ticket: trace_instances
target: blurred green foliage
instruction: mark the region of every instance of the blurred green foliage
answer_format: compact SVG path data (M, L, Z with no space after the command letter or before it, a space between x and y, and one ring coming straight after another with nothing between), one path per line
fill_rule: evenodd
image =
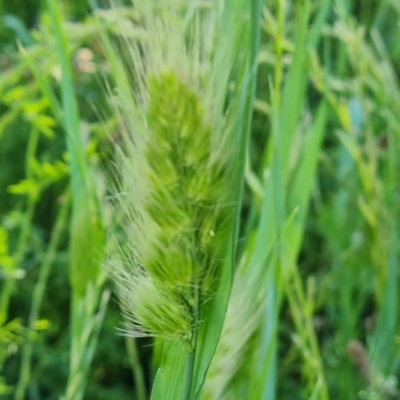
M298 272L313 310L310 320L315 331L331 399L356 399L360 390L372 398L385 399L390 398L379 382L400 376L400 351L398 271L399 236L400 106L400 7L396 0L377 0L353 1L339 0L331 2L319 46L307 48L307 77L312 83L305 91L297 132L308 131L322 97L329 103L327 127L298 263ZM55 55L45 3L40 1L15 0L0 2L0 288L5 293L5 276L9 274L11 295L5 322L0 314L0 367L5 380L0 380L0 396L12 399L10 385L16 385L20 373L21 347L26 342L33 341L32 372L26 399L58 399L63 392L69 375L71 290L69 282L68 225L61 232L37 326L28 329L29 312L35 287L68 182L69 162L63 131L46 98L18 52L17 42L22 44L51 84L55 94L59 94L59 68ZM101 82L102 52L95 34L99 27L90 25L90 6L86 0L64 0L62 4L65 15L76 24L65 29L73 56L74 91L78 104L86 153L92 178L99 182L103 165L112 159L113 144L118 142L118 131L108 137L97 116L109 113ZM115 327L120 324L120 309L114 300L109 303L89 376L85 399L131 399L134 386L129 357L123 337L116 335ZM277 2L266 0L259 76L250 147L250 165L261 186L267 173L264 168L265 148L270 140L273 122L270 83L276 67ZM303 384L306 379L304 356L290 303L284 300L279 314L277 392L277 399L296 399L311 398ZM303 10L303 1L296 1L287 6L282 46L283 50L282 72L284 80L294 52L296 24ZM246 236L255 225L259 211L248 181L242 214L243 224L241 238ZM153 343L145 338L138 341L146 383L149 388L154 375L152 361ZM366 378L358 361L367 352L371 376ZM114 224L105 201L105 222L108 229ZM321 6L319 0L311 1L312 21ZM108 192L103 183L98 184L98 193L105 198ZM296 140L290 151L290 157L296 158ZM354 346L355 339L363 344L362 348Z

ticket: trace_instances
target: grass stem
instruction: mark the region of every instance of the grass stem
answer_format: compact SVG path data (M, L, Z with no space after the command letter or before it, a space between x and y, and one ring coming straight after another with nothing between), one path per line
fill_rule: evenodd
M143 371L141 367L135 339L131 337L126 337L125 341L127 350L129 357L129 362L131 366L132 371L135 385L136 392L136 396L137 400L145 400L147 399L145 383L144 378Z
M193 375L195 364L196 350L198 333L199 317L199 287L196 286L194 290L194 304L192 309L193 321L194 325L192 333L192 350L188 354L187 366L186 371L186 376L185 391L184 400L189 400L191 397L193 379Z
M38 280L35 286L33 294L32 304L29 317L29 328L33 329L34 324L38 320L41 306L44 296L47 284L48 277L50 273L52 264L56 256L56 251L65 225L67 220L69 205L69 196L63 196L63 203L60 208L55 225L46 254L40 268ZM21 400L25 398L25 394L30 378L30 366L33 349L33 342L29 341L24 345L22 352L21 368L19 381L16 389L15 396L15 400Z

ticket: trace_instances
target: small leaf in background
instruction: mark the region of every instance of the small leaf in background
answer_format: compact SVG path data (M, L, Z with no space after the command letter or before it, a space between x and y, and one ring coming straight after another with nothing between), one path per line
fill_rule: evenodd
M7 232L4 228L0 226L0 270L2 269L4 272L4 274L10 274L15 268L15 263L13 258L12 257L9 252L8 243L8 236Z
M14 194L22 195L26 195L30 197L35 200L38 199L40 193L39 188L37 182L33 179L25 179L14 185L10 185L8 188L8 192Z

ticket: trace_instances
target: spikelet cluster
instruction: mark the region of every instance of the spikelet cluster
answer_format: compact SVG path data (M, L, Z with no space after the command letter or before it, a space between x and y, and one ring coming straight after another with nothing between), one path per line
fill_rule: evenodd
M214 40L212 26L215 10L202 11L190 10L188 1L186 11L182 11L182 2L163 0L152 10L150 1L139 10L142 18L121 43L131 61L128 65L115 64L117 86L112 101L123 138L116 157L118 181L115 192L118 207L122 212L127 241L120 245L122 253L110 262L111 275L116 285L127 323L126 332L136 336L152 336L180 340L189 345L194 331L199 323L193 316L193 310L213 294L225 256L232 212L229 196L230 192L231 151L224 121L224 107L213 99L210 71L210 41ZM118 59L111 52L113 47L108 45L109 59ZM191 27L187 35L182 35L189 20ZM133 39L136 29L140 30L140 39ZM122 32L128 29L124 23Z

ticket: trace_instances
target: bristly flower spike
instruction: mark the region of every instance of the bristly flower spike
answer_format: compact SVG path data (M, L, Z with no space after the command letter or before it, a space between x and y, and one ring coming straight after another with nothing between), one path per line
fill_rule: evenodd
M119 17L118 55L113 44L114 37L104 37L104 47L118 89L112 93L112 106L119 121L123 139L116 156L118 182L115 186L116 207L122 211L126 238L121 255L110 261L110 274L117 288L127 325L125 331L134 336L154 336L166 339L183 341L187 350L194 349L199 323L199 308L215 292L232 233L232 223L237 206L232 198L232 174L235 168L235 153L229 133L232 128L229 124L228 79L233 64L230 59L235 41L224 47L225 54L214 54L216 25L222 2L218 0L207 3L193 1L152 0L134 2L138 19L134 22ZM228 75L218 80L221 69Z

